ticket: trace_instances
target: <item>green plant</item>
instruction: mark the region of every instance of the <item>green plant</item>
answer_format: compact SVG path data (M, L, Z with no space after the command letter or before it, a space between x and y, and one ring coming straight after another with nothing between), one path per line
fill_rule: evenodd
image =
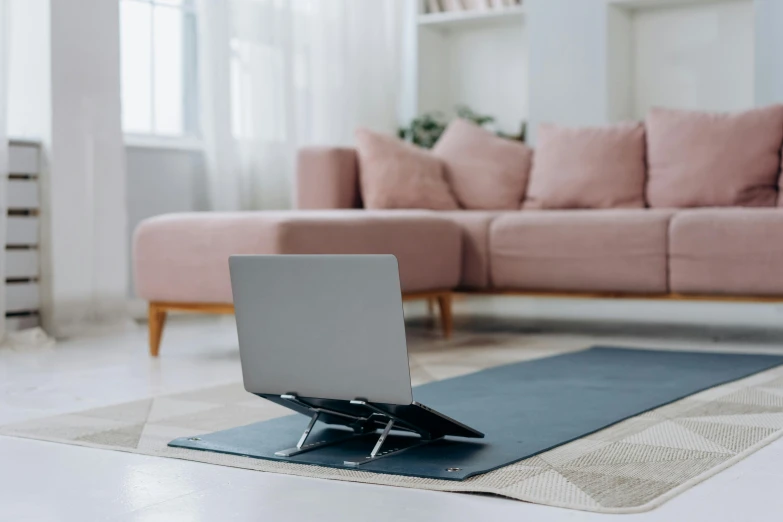
M424 148L432 148L445 129L448 121L442 113L438 112L430 112L414 118L408 126L399 128L398 132L398 136L402 139Z
M449 120L442 112L433 111L414 118L408 126L398 128L398 134L399 138L424 148L432 148L445 130ZM457 117L470 121L482 127L496 122L494 117L477 113L465 105L455 106ZM522 122L520 135L509 135L497 131L498 136L521 141L525 141L526 123Z
M488 115L484 115L477 113L468 107L464 105L459 105L455 107L456 111L458 117L472 122L479 126L483 126L495 122L495 118Z
M497 134L502 137L513 140L524 142L526 141L527 122L523 121L520 126L520 130L518 134L514 135L507 134L502 132L498 132Z

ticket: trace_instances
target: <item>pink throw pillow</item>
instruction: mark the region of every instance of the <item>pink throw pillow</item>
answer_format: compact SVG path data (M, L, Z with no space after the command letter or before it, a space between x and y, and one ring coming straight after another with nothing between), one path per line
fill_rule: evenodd
M462 119L453 120L435 145L432 152L445 163L448 180L457 199L463 208L477 210L517 209L524 196L532 161L533 151L523 143L500 137L474 124Z
M645 159L645 134L643 125L639 123L625 123L601 127L579 128L569 128L548 124L540 124L531 178L523 208L528 209L571 209L632 208L644 207Z
M776 205L778 180L781 166L780 153L783 142L783 104L734 114L701 112L661 109L652 109L646 118L649 170L647 186L647 199L651 207L667 207L671 208L733 206L764 207Z
M381 134L365 129L355 131L359 164L361 193L365 208L372 209L412 209L453 210L459 208L446 180L444 164L427 151L391 136Z
M781 161L778 186L778 206L783 207L783 148L781 151Z

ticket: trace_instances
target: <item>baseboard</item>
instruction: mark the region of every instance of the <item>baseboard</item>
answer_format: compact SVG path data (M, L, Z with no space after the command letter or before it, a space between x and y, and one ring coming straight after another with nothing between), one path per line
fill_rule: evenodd
M54 307L50 305L43 307L42 312L43 329L50 335L58 339L86 336L101 335L129 331L139 328L129 311L129 304L127 299L106 298L88 302L82 301L63 302Z
M147 319L148 307L148 302L144 300L137 297L133 297L128 299L127 304L127 308L129 317L134 320L139 321Z

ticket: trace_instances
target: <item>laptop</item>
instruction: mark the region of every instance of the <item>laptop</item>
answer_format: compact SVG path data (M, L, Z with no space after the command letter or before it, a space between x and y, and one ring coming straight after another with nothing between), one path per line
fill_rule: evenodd
M244 385L247 391L306 415L325 423L352 427L357 432L368 432L384 427L389 419L394 419L394 428L415 432L429 440L446 436L483 437L482 433L413 400L397 261L393 255L237 255L230 257L229 263Z

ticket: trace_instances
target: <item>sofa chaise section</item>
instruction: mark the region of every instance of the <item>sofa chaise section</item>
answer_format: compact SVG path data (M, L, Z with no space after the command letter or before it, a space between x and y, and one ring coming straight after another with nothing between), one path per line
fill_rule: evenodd
M493 221L490 232L490 260L492 284L496 289L504 290L587 293L662 294L667 293L667 228L673 212L666 210L632 209L606 210L524 211L504 214Z
M397 257L402 291L405 297L437 299L440 306L444 331L447 335L451 327L450 291L459 284L461 269L462 234L460 228L450 220L434 213L421 211L370 212L358 210L337 211L202 213L170 214L149 219L138 225L134 240L134 276L137 296L150 302L150 351L156 355L167 310L232 312L232 297L228 265L229 256L237 254L392 254Z

